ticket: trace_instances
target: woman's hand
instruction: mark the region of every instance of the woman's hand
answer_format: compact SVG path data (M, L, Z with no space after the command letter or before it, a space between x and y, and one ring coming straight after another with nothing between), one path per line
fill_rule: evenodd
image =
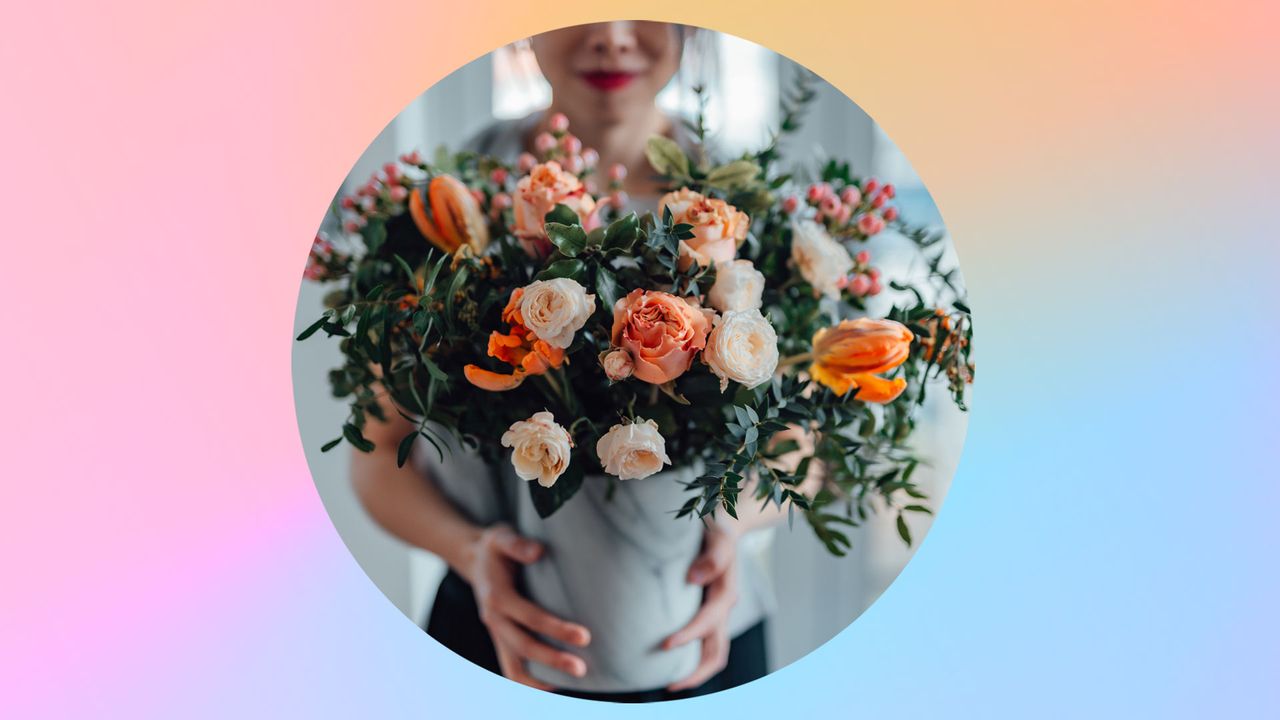
M727 665L730 642L728 631L729 612L738 600L737 573L737 548L739 535L736 526L713 523L708 525L704 538L702 551L691 565L687 577L688 581L705 587L703 604L690 622L663 642L663 649L669 650L696 640L702 640L701 660L690 675L668 686L668 690L677 691L696 687L706 682Z
M498 524L481 531L471 544L466 558L458 569L474 590L481 620L485 624L494 643L501 671L505 677L536 688L550 690L554 688L532 678L527 671L526 662L537 662L581 678L586 672L586 663L575 655L554 648L536 639L531 633L537 633L580 648L590 642L590 632L583 626L559 619L518 594L515 579L519 564L531 564L542 556L543 546L536 541L518 536L510 527Z

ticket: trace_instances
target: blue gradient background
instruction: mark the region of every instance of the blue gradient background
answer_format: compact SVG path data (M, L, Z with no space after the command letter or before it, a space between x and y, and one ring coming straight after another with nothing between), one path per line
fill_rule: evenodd
M15 9L0 55L6 101L3 186L10 349L0 361L8 379L0 539L7 575L0 616L0 702L7 717L652 717L851 715L869 717L1264 717L1280 713L1277 540L1275 269L1280 235L1273 196L1280 149L1274 6L1251 2L1179 7L1153 2L1022 7L999 2L762 4L754 14L735 2L561 2L550 6L395 2L380 6L231 2L176 5L57 3ZM730 693L658 707L603 706L536 693L458 661L415 628L362 574L327 519L303 461L290 394L289 333L305 249L332 192L367 142L411 97L461 64L503 43L549 28L614 15L685 21L740 35L794 58L843 88L887 130L926 181L956 240L977 315L978 378L966 452L944 508L913 562L862 619L799 663Z

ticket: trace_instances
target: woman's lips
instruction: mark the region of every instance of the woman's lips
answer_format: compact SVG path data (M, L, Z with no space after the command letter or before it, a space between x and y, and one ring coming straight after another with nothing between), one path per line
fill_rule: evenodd
M626 86L636 77L634 73L619 71L590 71L581 74L582 79L597 90L606 91L613 91L618 90Z

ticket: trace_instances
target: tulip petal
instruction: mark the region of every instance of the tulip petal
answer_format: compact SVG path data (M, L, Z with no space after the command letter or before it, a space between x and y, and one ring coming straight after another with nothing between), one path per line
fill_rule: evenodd
M520 371L510 374L502 374L487 370L473 364L469 364L464 367L464 375L469 382L482 389L495 392L507 391L518 387L523 381L525 374Z
M437 229L433 221L427 214L421 189L413 189L409 196L409 212L415 224L421 233L435 246L446 253L451 253L458 247L446 240Z
M873 375L863 374L852 376L858 390L853 398L859 401L882 404L892 402L904 391L907 385L906 379L901 377L890 380Z
M844 395L857 386L850 375L837 373L818 363L813 363L808 370L812 379L830 389L838 395Z
M465 186L459 181L447 175L439 175L432 179L428 187L429 199L432 215L442 235L455 247L466 244L468 237L464 206L465 198L473 200Z

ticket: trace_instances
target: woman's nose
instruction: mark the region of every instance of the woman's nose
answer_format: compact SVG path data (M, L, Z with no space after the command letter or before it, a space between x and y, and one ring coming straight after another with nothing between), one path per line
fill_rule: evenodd
M629 52L635 50L637 42L633 22L625 21L597 23L592 29L588 38L588 44L595 53L603 55Z

